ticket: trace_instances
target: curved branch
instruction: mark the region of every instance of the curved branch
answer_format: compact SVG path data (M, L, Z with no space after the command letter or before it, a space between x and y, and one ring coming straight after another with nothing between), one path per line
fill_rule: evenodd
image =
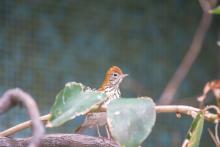
M40 141L40 140L44 134L44 128L41 121L39 119L40 115L38 109L38 108L35 102L31 96L25 92L18 88L14 88L16 89L7 90L0 99L0 114L4 113L5 112L12 107L16 105L21 103L22 104L26 107L32 121L32 122L29 127L32 126L33 132L33 136L32 141L29 146L33 146L37 147L39 145ZM8 134L8 136L12 135L13 133L12 134Z

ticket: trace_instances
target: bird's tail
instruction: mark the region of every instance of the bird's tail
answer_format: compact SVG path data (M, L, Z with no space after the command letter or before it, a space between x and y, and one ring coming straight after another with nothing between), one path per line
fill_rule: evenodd
M83 133L86 128L87 127L83 127L81 124L80 126L76 128L74 132L78 134L79 134Z

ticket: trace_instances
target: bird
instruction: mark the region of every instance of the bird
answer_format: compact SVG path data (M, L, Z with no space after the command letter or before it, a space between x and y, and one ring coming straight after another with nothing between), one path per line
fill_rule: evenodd
M122 70L117 66L111 66L107 71L105 75L104 81L98 89L98 91L103 92L105 93L107 97L105 101L100 104L100 107L107 108L108 104L113 100L121 97L120 87L119 89L119 87L124 78L128 76L128 74L124 74ZM98 113L88 113L85 120L75 131L75 133L82 133L85 129L94 127L95 125L97 128L98 135L100 138L99 126L105 126L107 133L109 139L109 130L107 125L106 112L100 112Z

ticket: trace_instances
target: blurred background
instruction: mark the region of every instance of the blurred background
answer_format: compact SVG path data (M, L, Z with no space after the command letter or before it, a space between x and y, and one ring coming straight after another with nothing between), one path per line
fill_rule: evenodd
M49 113L51 107L59 90L64 87L65 83L71 81L76 81L97 89L102 82L106 71L111 65L116 65L122 68L124 72L129 74L121 86L122 97L151 96L156 102L181 62L191 43L202 14L202 11L198 1L184 0L174 0L170 1L156 0L140 0L136 1L130 0L105 0L101 1L95 0L91 1L81 0L50 0L46 1L40 0L32 0L28 1L20 0L0 0L0 90L1 94L8 89L16 87L20 87L31 94L37 102L40 110L41 115ZM187 76L181 84L175 96L175 101L180 101L181 104L197 106L196 97L202 94L203 87L206 82L220 77L220 50L216 43L218 39L218 34L220 22L218 16L214 16L212 24L208 32L199 55L189 72ZM178 120L175 114L158 114L157 120L152 132L142 146L155 147L155 146L166 147L171 146L176 147L180 146L191 124L192 119L186 115ZM0 130L3 130L21 122L29 119L24 108L17 107L0 116ZM69 122L64 125L64 126L47 130L47 133L72 133L73 129L79 125L83 118L81 117ZM214 127L206 122L202 138L201 147L214 146L213 142L207 131L207 127L213 128ZM23 137L32 135L29 129L17 134L16 137ZM95 130L89 130L86 134L95 135ZM213 96L208 96L214 101Z

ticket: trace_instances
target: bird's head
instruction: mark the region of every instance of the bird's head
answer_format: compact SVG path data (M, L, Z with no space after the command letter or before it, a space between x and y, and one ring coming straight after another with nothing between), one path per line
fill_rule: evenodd
M118 67L117 66L114 66L110 67L106 73L104 81L102 85L99 89L99 90L103 90L107 87L119 87L120 84L125 77L129 75L128 74L124 74L122 70Z

